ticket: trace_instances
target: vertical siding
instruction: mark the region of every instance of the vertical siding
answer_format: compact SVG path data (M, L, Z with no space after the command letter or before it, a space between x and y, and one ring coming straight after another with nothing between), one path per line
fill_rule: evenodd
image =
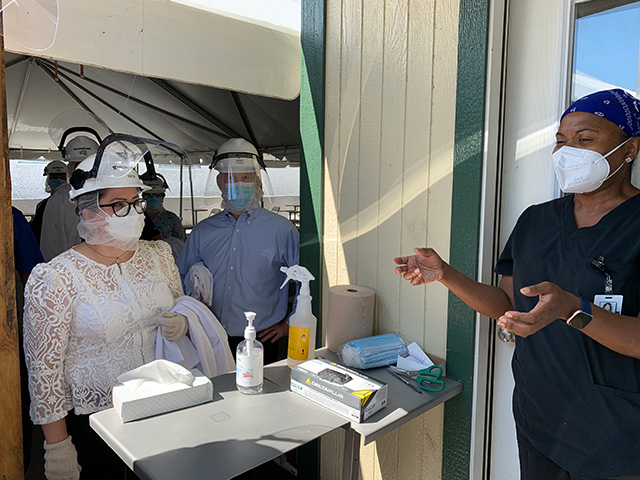
M392 257L411 253L414 246L432 246L448 259L451 206L458 24L458 2L449 0L327 0L326 45L324 233L324 313L329 286L350 283L368 286L377 290L375 333L398 332L411 341L416 341L428 352L445 357L446 337L447 291L441 286L411 287L393 273ZM360 449L361 479L437 479L441 476L443 409L437 408L372 444ZM328 480L341 478L343 433L337 432L323 438L321 478Z

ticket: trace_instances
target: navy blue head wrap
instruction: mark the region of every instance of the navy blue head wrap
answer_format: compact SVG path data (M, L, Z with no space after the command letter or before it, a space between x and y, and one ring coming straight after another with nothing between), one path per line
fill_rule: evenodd
M563 113L562 117L570 113L577 112L585 112L594 114L607 119L617 125L626 134L633 137L640 136L640 101L636 98L621 89L612 89L597 92L584 96L576 101Z

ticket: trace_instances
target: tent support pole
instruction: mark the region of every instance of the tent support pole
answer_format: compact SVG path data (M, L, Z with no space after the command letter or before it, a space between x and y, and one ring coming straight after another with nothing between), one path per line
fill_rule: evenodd
M3 433L0 437L0 478L15 479L24 479L23 460L20 369L19 364L19 338L16 305L13 224L11 208L11 183L8 140L5 65L4 62L4 39L0 35L0 52L2 59L0 63L0 86L1 116L0 135L1 139L0 184L0 231L3 236L0 275L0 285L2 285L0 296L0 308L3 313L0 328L0 398L0 423Z
M240 136L223 122L215 117L215 116L193 101L188 98L164 81L159 79L149 78L149 79L162 88L171 95L176 98L204 118L225 132L230 137L237 137Z
M95 116L95 114L77 95L70 90L68 86L56 79L52 71L45 66L38 60L36 60L36 64L41 70L61 87L63 91L69 95L81 108ZM109 129L110 133L115 133L110 129Z
M164 141L162 138L141 124L119 110L95 94L73 80L64 74L59 72L59 76L65 79L91 97L104 105L119 115L157 140ZM45 64L41 64L40 61L36 60L36 63L42 67L50 71L50 67Z
M254 133L245 111L236 92L229 91L242 122L250 138L251 142L258 150L262 149L257 140Z
M120 91L85 76L80 75L67 68L58 65L58 70L80 79L114 94L162 114L180 121L187 124L203 130L213 135L226 139L228 138L226 135L183 117L163 109L130 95L128 95ZM46 60L42 62L51 65ZM70 78L67 76L62 78Z
M33 59L30 59L26 69L20 93L18 102L15 113L11 130L9 134L9 143L11 143L11 139L15 131L21 111L26 91L29 81L33 65Z

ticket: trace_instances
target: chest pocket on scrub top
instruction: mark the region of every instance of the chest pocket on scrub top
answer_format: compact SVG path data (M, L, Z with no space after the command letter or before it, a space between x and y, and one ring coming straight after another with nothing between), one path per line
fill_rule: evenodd
M584 338L584 344L588 363L594 384L598 387L602 387L601 392L606 395L611 394L629 395L640 407L640 360L616 353L595 341L589 338ZM613 290L611 294L623 296L622 315L637 317L639 308L640 270L635 263L612 263L607 265L607 270L613 282ZM604 276L602 280L598 293L604 293ZM593 303L593 298L587 299Z

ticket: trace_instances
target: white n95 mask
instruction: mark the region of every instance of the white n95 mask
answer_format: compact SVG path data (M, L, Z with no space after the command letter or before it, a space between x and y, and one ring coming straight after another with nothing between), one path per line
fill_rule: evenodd
M552 154L553 163L556 176L562 191L566 193L586 193L594 191L621 169L623 164L610 174L610 166L606 158L625 144L631 137L604 155L592 150L584 149L568 146L564 146ZM631 160L627 158L627 163Z

